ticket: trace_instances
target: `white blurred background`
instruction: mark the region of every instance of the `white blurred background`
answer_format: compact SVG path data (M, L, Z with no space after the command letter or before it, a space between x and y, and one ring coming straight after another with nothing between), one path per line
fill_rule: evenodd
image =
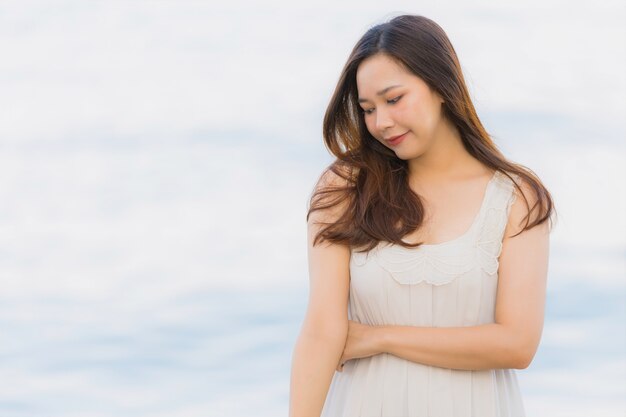
M626 407L626 8L622 1L356 1L304 3L137 0L119 1L1 1L0 6L0 417L200 416L265 417L287 415L291 353L307 303L306 206L316 178L332 159L321 142L322 117L342 67L354 43L371 26L400 13L423 14L443 26L458 53L480 117L506 156L533 169L553 194L559 218L552 236L545 326L539 351L530 367L518 372L528 416L623 417Z

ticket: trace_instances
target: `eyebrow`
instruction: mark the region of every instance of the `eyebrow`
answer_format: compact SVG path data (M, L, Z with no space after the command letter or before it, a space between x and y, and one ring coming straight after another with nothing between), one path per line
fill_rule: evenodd
M402 85L391 85L393 86L389 86L378 92L377 93L378 97L382 95L388 91L393 88L400 87L402 87ZM370 100L363 98L359 98L358 101L360 103L365 102Z

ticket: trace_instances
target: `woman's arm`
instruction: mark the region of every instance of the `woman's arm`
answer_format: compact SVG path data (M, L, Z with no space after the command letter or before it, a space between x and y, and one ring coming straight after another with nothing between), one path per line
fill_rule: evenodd
M526 214L527 209L522 197L518 197L511 207L499 262L499 273L495 317L495 323L464 327L436 327L384 326L372 327L370 334L377 349L419 363L440 367L471 370L502 368L527 368L531 362L539 345L543 326L549 250L549 231L547 222L526 231L513 238L508 237L522 229L518 226ZM524 182L521 187L528 200L531 208L535 203L531 189Z
M290 388L289 417L319 417L323 408L333 375L337 367L346 341L348 328L349 272L350 249L346 246L323 242L313 247L313 239L319 228L317 221L329 222L333 220L344 207L340 205L333 209L326 209L312 212L309 218L307 230L308 240L309 280L310 284L308 305L301 331L296 343L293 355ZM340 178L330 171L325 181L333 181L333 186Z
M345 334L339 329L335 335L330 332L326 335L318 334L312 334L304 326L296 343L293 355L290 388L289 417L319 417L325 401L331 381L343 349L345 341Z
M496 323L477 326L456 327L379 326L374 329L378 342L379 350L418 363L445 368L469 370L475 370L505 368L526 368L527 357L522 348L521 338L509 327Z

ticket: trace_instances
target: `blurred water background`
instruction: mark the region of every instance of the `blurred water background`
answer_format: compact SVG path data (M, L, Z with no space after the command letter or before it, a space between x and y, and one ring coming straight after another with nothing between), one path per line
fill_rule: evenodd
M539 350L530 368L517 372L529 417L622 417L626 411L626 91L625 4L618 1L489 1L283 2L135 1L1 1L0 11L0 417L102 417L287 416L291 353L307 303L306 206L316 178L331 160L321 141L322 116L349 50L366 29L388 16L401 13L423 14L437 21L446 31L459 55L479 116L506 156L533 169L553 193L559 216L552 238L545 326Z

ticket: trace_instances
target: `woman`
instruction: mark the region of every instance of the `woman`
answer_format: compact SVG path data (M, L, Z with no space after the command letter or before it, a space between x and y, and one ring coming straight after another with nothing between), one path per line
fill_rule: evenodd
M548 191L531 170L504 158L482 125L471 102L454 49L442 28L423 16L404 15L370 28L355 46L343 70L324 119L324 143L337 158L321 176L312 195L307 219L310 290L309 304L293 354L290 393L290 416L357 417L467 417L525 416L515 370L527 368L535 354L542 334L553 201Z

